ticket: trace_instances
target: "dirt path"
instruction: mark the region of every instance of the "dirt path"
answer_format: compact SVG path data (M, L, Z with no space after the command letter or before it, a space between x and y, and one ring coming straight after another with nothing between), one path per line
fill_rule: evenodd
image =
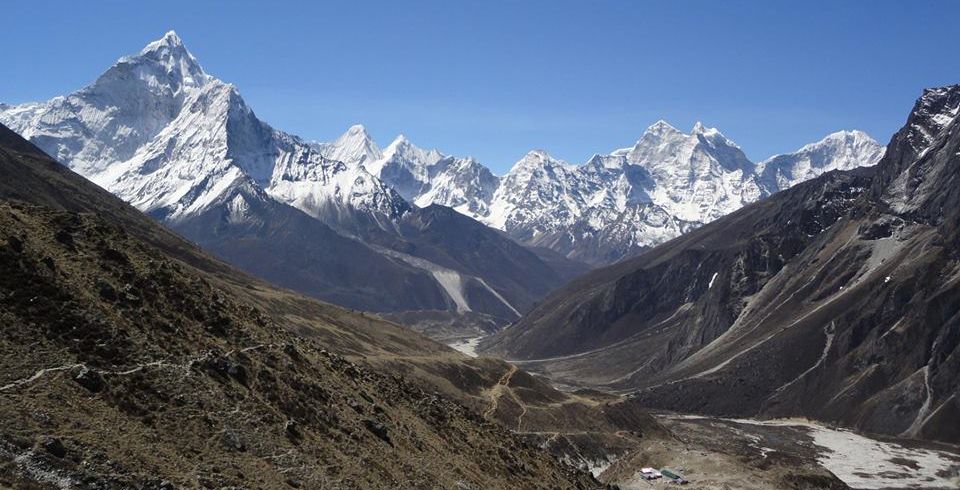
M213 351L208 351L199 356L194 357L180 363L172 363L166 360L159 360L138 364L126 369L116 370L108 370L89 367L82 363L77 363L41 369L37 371L31 376L16 380L0 387L0 392L6 391L28 385L50 373L82 369L106 376L125 376L137 373L152 368L180 370L188 375L194 365L217 356ZM227 358L239 352L243 353L264 348L276 347L276 344L262 344L240 349L231 350L223 354L221 358Z
M511 395L521 408L521 412L517 418L516 430L518 433L521 429L523 418L527 412L527 407L517 396L512 390Z
M517 365L510 364L510 367L506 373L498 380L497 384L492 387L488 395L490 399L490 405L487 410L483 413L483 418L490 419L498 407L499 401L507 387L512 377L518 370Z

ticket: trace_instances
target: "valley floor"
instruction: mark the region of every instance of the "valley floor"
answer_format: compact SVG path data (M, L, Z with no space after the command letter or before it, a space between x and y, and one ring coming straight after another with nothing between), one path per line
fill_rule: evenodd
M657 440L644 442L639 449L615 461L600 476L602 480L616 483L625 489L670 488L671 484L662 479L651 481L642 479L638 470L642 467L668 467L681 473L699 489L763 489L778 478L793 482L799 488L842 488L825 476L796 475L797 468L817 466L831 473L850 488L855 490L942 489L960 489L960 448L940 444L872 437L802 419L788 419L764 421L745 419L726 419L702 416L661 413L656 418L675 435L677 441Z
M663 479L649 481L642 478L640 468L668 468L682 474L698 489L843 488L871 490L922 489L960 489L960 447L921 441L866 435L804 419L779 419L773 420L731 419L657 411L655 418L670 434L643 438L626 432L548 430L524 425L519 434L534 438L539 444L574 465L591 472L602 481L628 489L672 488L672 484ZM448 345L472 357L477 357L476 347L484 336L449 339ZM566 386L568 394L582 400L591 400L591 392L578 392ZM491 395L510 383L499 382L489 390ZM604 395L598 392L595 397L620 398L616 395ZM489 419L495 409L488 408L486 415ZM577 449L563 447L568 443Z

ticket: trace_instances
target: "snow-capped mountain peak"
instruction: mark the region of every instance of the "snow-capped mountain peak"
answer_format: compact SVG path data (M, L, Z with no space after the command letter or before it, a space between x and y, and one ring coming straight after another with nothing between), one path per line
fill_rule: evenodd
M149 43L136 56L126 56L121 58L114 67L126 71L122 69L128 67L135 77L156 88L169 88L176 93L181 87L192 88L198 88L214 79L206 74L195 57L188 50L179 36L172 29L160 39ZM106 72L101 78L109 80L114 68ZM102 83L99 79L97 84Z
M706 127L698 121L694 126L690 134L685 134L662 120L648 128L633 147L625 152L621 150L615 151L613 155L625 155L630 163L643 166L654 173L671 173L679 175L685 172L692 172L698 174L717 171L714 167L718 166L728 170L752 168L752 165L736 144L727 138L718 129Z
M864 145L875 146L879 145L876 141L864 132L859 130L842 130L830 134L819 141L805 145L794 153L805 153L817 151L824 148L831 148L844 147L855 148Z
M530 151L514 164L507 174L508 179L512 175L520 175L541 170L549 172L559 169L572 169L572 166L551 156L548 152L542 149L535 149Z
M577 167L554 158L544 150L536 149L530 151L514 164L502 180L504 188L508 189L510 194L516 195L522 193L525 188L528 192L536 189L540 193L556 195L562 194L575 178ZM505 193L500 194L506 197ZM546 190L547 186L551 190Z
M659 119L645 130L645 133L660 134L681 133L681 131L679 130L664 119Z
M435 149L425 150L418 147L414 144L404 135L400 133L382 152L380 160L386 162L392 159L402 159L407 162L415 164L414 166L421 168L432 166L445 157L445 155Z
M343 162L349 165L357 165L370 163L381 159L383 155L381 150L369 134L364 126L360 124L355 124L335 140L333 142L321 144L322 152L326 158Z
M434 166L446 157L436 149L428 150L423 150L409 141L407 137L401 134L381 152L380 157L365 164L367 170L388 184L407 200L414 201L416 197L429 189L429 183L438 170Z
M715 127L707 127L700 121L696 121L690 133L693 136L701 136L708 140L714 140L719 141L728 146L739 148L735 143L727 138Z
M122 57L91 85L65 97L58 97L44 103L9 107L0 112L0 121L28 138L78 172L143 210L174 222L195 215L231 196L230 191L241 184L250 189L248 199L274 197L315 215L332 207L334 215L349 215L346 208L392 216L401 214L410 207L398 194L363 168L363 162L379 160L381 151L362 125L353 126L332 144L316 145L276 130L258 119L234 86L207 75L176 33L171 31L133 55Z
M660 119L646 128L640 138L635 142L633 146L620 148L611 152L610 155L619 156L624 156L628 155L639 147L644 145L657 144L662 141L677 137L684 134L665 120Z
M626 155L635 154L645 151L644 148L651 148L678 142L678 140L687 136L682 132L663 120L660 120L647 128L633 146L628 149L619 151L613 153L622 153ZM636 160L635 156L630 159Z
M165 48L170 49L186 49L181 39L174 30L167 31L163 37L147 44L140 52L141 55L151 52L160 50Z
M500 182L499 178L495 176L484 166L471 157L462 158L442 157L429 168L428 179L415 199L414 203L423 208L432 204L440 204L451 207L464 214L474 217L482 216L489 213L489 204Z
M585 170L589 169L595 172L614 171L622 171L627 163L625 156L625 152L621 152L619 149L608 155L595 154L590 157L584 165Z
M805 145L794 152L771 157L758 164L756 172L760 175L764 186L773 191L782 190L830 171L837 170L848 170L862 166L871 166L877 163L884 154L885 148L864 132L857 130L833 132L819 141Z
M30 140L39 143L44 150L74 170L88 177L103 173L114 163L128 161L163 131L215 79L206 74L175 33L171 32L162 38L149 44L136 55L122 57L90 85L70 95L54 98L46 102L24 104L7 108L0 115L0 121Z
M544 149L533 149L528 152L521 161L530 159L534 159L544 163L552 163L557 161Z

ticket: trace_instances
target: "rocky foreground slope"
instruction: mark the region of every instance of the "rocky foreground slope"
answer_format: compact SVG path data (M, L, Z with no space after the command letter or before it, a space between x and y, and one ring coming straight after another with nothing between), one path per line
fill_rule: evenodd
M556 292L513 327L481 346L566 383L599 387L632 394L642 405L686 411L737 416L806 416L874 432L953 442L960 441L960 275L960 122L960 85L926 90L875 168L834 172L779 193L623 263L588 274Z

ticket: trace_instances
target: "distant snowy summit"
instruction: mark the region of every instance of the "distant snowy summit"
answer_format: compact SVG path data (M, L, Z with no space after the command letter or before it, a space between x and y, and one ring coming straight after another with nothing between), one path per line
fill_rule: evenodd
M326 145L311 143L273 128L258 119L234 87L207 74L172 30L134 56L123 57L89 86L67 96L44 102L10 107L0 113L0 121L76 171L147 213L176 221L202 212L211 206L232 198L236 188L253 186L279 200L291 204L314 216L351 209L397 216L410 206L400 196L357 163L362 163L366 151L374 151L370 159L381 158L371 140L365 147L363 127L355 127L335 142Z
M661 120L650 126L633 146L594 156L582 165L572 165L552 157L544 150L533 150L524 156L503 176L498 176L472 158L449 157L435 150L424 151L400 136L366 168L416 206L442 204L505 232L522 243L553 249L575 259L596 264L610 263L665 241L773 193L827 172L877 164L885 148L861 131L840 131L789 154L777 155L757 164L750 161L739 147L717 130L697 122L688 134ZM369 159L379 153L368 138L365 147L364 157Z
M829 135L821 141L807 145L792 153L774 156L758 164L757 170L766 186L772 189L782 190L830 171L837 170L849 170L862 166L870 166L878 162L886 150L863 131L852 131L840 131Z
M697 123L688 134L661 120L649 127L633 146L598 155L577 166L556 159L541 149L529 152L501 177L471 157L461 158L419 148L402 135L381 149L361 125L354 125L332 143L312 143L276 129L259 120L234 87L207 74L172 30L134 56L122 58L90 85L74 93L44 102L0 107L0 121L38 145L61 162L144 211L171 221L183 220L218 205L241 200L265 196L290 205L342 230L360 218L383 225L415 208L439 203L506 233L520 243L552 249L573 259L596 264L609 263L670 239L768 195L828 171L876 164L884 150L874 139L859 131L841 131L789 154L776 156L754 165L738 147L718 130Z
M529 250L495 230L443 206L416 206L378 176L389 159L423 161L461 177L460 163L433 152L421 152L401 139L383 152L358 124L331 143L308 142L260 121L235 87L206 73L173 31L134 55L121 58L90 85L68 95L40 103L2 107L0 121L78 173L159 220L222 259L284 287L353 308L379 312L425 312L428 320L446 312L477 325L500 325L511 321L566 278ZM439 178L434 172L417 178Z

